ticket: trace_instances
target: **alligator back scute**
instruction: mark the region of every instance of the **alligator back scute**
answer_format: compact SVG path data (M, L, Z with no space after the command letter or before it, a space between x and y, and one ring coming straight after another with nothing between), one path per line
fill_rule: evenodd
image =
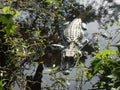
M64 44L65 48L62 50L61 55L61 66L62 70L67 70L71 68L75 65L75 63L79 58L81 56L81 52L80 49L82 46L82 40L84 37L84 33L82 29L82 22L80 18L77 18L73 20L66 28L63 32L64 42L65 40L65 46Z
M66 42L68 43L72 42L79 43L82 39L84 35L81 25L82 25L82 22L80 18L77 18L73 20L64 31L63 34L64 37Z

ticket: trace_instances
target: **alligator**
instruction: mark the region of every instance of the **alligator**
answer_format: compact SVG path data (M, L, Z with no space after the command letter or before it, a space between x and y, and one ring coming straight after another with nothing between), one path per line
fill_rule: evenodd
M82 22L81 18L76 18L69 24L68 24L62 33L63 41L64 42L63 45L56 44L52 44L52 46L56 46L61 48L62 49L61 52L61 70L64 71L64 74L69 74L70 68L74 67L77 60L82 56L81 49L86 42L87 41L88 43L88 39L86 39L84 34L84 30L87 30L87 28L85 24L83 23Z

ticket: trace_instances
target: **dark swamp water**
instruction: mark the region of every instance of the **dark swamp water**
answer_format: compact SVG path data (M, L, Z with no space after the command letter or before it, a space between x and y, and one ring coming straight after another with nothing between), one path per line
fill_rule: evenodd
M99 79L96 75L93 79L92 77L92 80L88 82L84 82L87 80L85 76L82 76L82 81L83 81L82 86L81 85L81 79L78 78L81 78L81 77L78 76L82 75L80 73L80 69L84 71L81 73L84 73L85 68L74 67L70 73L69 75L63 75L63 73L62 72L58 72L56 75L57 78L62 78L60 77L64 78L68 78L67 79L66 83L65 81L67 89L65 90L92 90L92 85L96 83L96 81ZM92 38L92 34L94 33L98 33L101 32L105 34L109 33L103 30L99 30L98 27L99 29L99 25L95 22L91 22L93 23L90 23L87 25L88 29L87 34L88 32L87 37L88 38ZM50 79L53 78L48 74L51 72L51 68L44 67L46 68L43 70L43 76L42 80L43 80L42 86L44 87L46 85L50 85L54 82ZM106 42L104 38L100 37L99 38L99 46L100 50L104 49L106 45ZM84 64L87 68L90 64L91 59L92 60L91 54L90 56L89 54L85 60ZM111 30L117 29L118 27L116 26L112 26L114 27L109 28L109 32L111 32ZM118 35L117 38L115 38L114 42L111 42L114 44L120 37L120 35ZM112 32L112 35L115 36L116 36L115 33L116 32ZM111 49L116 49L115 47L111 47ZM53 67L54 67L56 63L53 63ZM56 89L54 90L62 90L58 88ZM43 90L45 90L44 88Z
M73 70L71 70L69 75L65 75L60 71L58 69L58 71L54 73L53 71L57 69L57 66L60 66L60 57L57 56L59 56L58 53L54 53L54 55L50 61L50 59L49 57L45 57L47 60L48 61L43 64L42 78L39 78L43 81L41 83L41 87L42 89L40 90L93 90L92 87L93 84L96 83L99 78L97 76L93 77L91 81L87 82L84 82L88 79L81 73L84 73L85 67L76 67L76 66L71 69ZM99 26L97 22L96 21L89 23L87 25L88 30L84 32L86 32L87 33L86 38L91 39L94 32L95 33L100 33L100 32L106 35L108 35L108 37L109 37L113 36L112 37L116 36L116 30L116 29L120 28L119 26L115 25L109 28L109 30L105 30L99 29ZM26 65L27 68L29 68L29 70L25 70L24 72L26 76L29 75L30 75L34 76L35 74L36 68L37 70L38 64L36 63L34 63L33 66L29 67L29 64L28 66ZM98 43L100 50L104 49L106 47L106 43L107 43L106 39L100 36L98 36L98 42L100 43ZM84 65L87 67L89 67L90 63L91 60L92 62L92 56L90 55L88 55L84 62ZM119 40L120 36L120 34L118 35L117 36L118 37L115 37L112 43L112 44L116 44L114 43ZM16 85L14 89L15 90L26 90L20 88ZM117 49L118 48L112 47L111 48L113 49ZM47 54L50 55L51 55L51 53ZM87 48L88 50L90 49L88 48ZM99 1L101 0L97 0ZM46 88L48 89L45 89Z
M42 89L41 90L92 90L92 84L96 83L96 82L99 78L95 76L90 82L85 82L85 80L87 80L85 76L82 76L80 72L82 69L82 73L84 73L84 69L86 68L81 68L81 70L80 69L79 67L75 67L71 70L69 75L65 75L60 71L56 72L58 73L52 74L51 75L52 69L53 68L60 65L60 61L56 61L57 59L59 57L55 57L54 56L53 61L50 61L44 64L43 63L43 68L44 68L42 72L42 81L41 85ZM88 30L86 31L87 33L87 38L92 38L92 34L95 33L96 33L100 32L108 34L106 33L109 33L104 30L99 30L99 24L98 26L97 22L93 22L88 24L87 23ZM29 70L25 70L25 75L34 75L37 67L38 65L39 64L35 63L34 62L33 67L29 67ZM98 39L100 43L99 42L99 47L100 49L104 49L105 48L106 40L105 42L104 38L101 37ZM89 55L88 54L87 59L85 59L84 65L88 67L90 64L90 62L92 59L91 55ZM119 28L118 26L114 26L110 28L109 27L109 32L111 32L111 30ZM14 89L15 90L23 90L25 89L21 89L16 85ZM117 41L120 37L120 36L119 34L115 40L113 41ZM115 32L112 32L112 35L115 35ZM115 47L111 47L112 49L116 49ZM55 81L60 81L60 85L58 82ZM81 81L81 76L82 78L82 84ZM63 89L60 87L65 87ZM113 44L116 42L112 42ZM55 58L56 58L55 61L54 58ZM63 86L62 85L63 83ZM45 89L46 88L48 89Z

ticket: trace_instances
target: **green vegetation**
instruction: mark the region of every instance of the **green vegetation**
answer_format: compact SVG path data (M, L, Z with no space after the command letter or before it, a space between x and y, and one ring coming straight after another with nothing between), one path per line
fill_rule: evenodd
M119 62L120 64L120 60L118 56L117 55L117 51L113 50L102 50L98 52L94 57L94 59L91 63L91 65L87 71L87 75L88 79L90 79L96 75L100 78L99 79L95 85L93 87L97 89L102 89L111 90L112 88L116 88L116 89L117 90L118 90L120 82L119 73L120 75L119 70L120 66Z
M24 65L27 61L29 59L28 63L29 62L31 62L31 63L42 55L42 51L38 52L40 51L36 50L38 48L40 49L42 47L43 39L41 39L40 34L40 30L32 31L29 30L25 31L25 34L30 34L35 33L37 37L31 38L31 36L28 37L26 41L25 39L26 38L21 36L19 31L18 30L18 24L14 23L13 18L17 17L18 13L19 14L17 10L15 9L11 9L10 6L4 6L0 15L0 48L0 90L12 90L11 85L13 85L17 78L21 77L22 73L23 74L22 70L25 68ZM37 56L36 58L35 55ZM35 58L34 60L34 56Z

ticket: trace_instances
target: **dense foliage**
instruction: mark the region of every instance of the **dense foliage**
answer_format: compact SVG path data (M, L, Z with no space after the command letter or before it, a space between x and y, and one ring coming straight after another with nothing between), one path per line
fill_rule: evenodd
M55 55L52 51L48 51L48 46L53 43L59 43L62 41L61 34L64 29L65 26L62 24L68 21L72 21L74 18L79 17L81 18L83 22L87 23L95 21L99 22L100 28L107 30L107 28L113 25L119 25L119 5L118 5L111 0L103 0L100 4L93 0L93 1L89 2L89 0L87 4L79 4L72 0L17 0L3 0L0 4L0 59L0 90L11 90L11 85L13 85L15 80L20 87L25 87L25 83L22 82L26 80L24 75L23 70L28 69L24 66L29 65L30 65L37 61L37 62L41 63L42 62L46 63L48 58L52 65L52 63L51 58ZM94 57L90 67L86 71L89 80L96 75L100 77L96 85L92 85L96 88L104 88L108 90L114 89L118 89L119 87L120 82L119 73L120 62L119 55L120 55L119 50L119 45L116 47L118 47L118 51L112 50L110 50L110 44L111 46L110 39L112 43L114 41L114 37L111 39L100 33L97 33L101 36L104 37L105 41L106 39L108 44L107 43L105 50L99 51ZM54 60L58 60L59 56L58 57L56 56ZM119 30L116 30L117 34L119 34ZM59 79L56 80L59 81ZM51 53L53 54L52 56Z

